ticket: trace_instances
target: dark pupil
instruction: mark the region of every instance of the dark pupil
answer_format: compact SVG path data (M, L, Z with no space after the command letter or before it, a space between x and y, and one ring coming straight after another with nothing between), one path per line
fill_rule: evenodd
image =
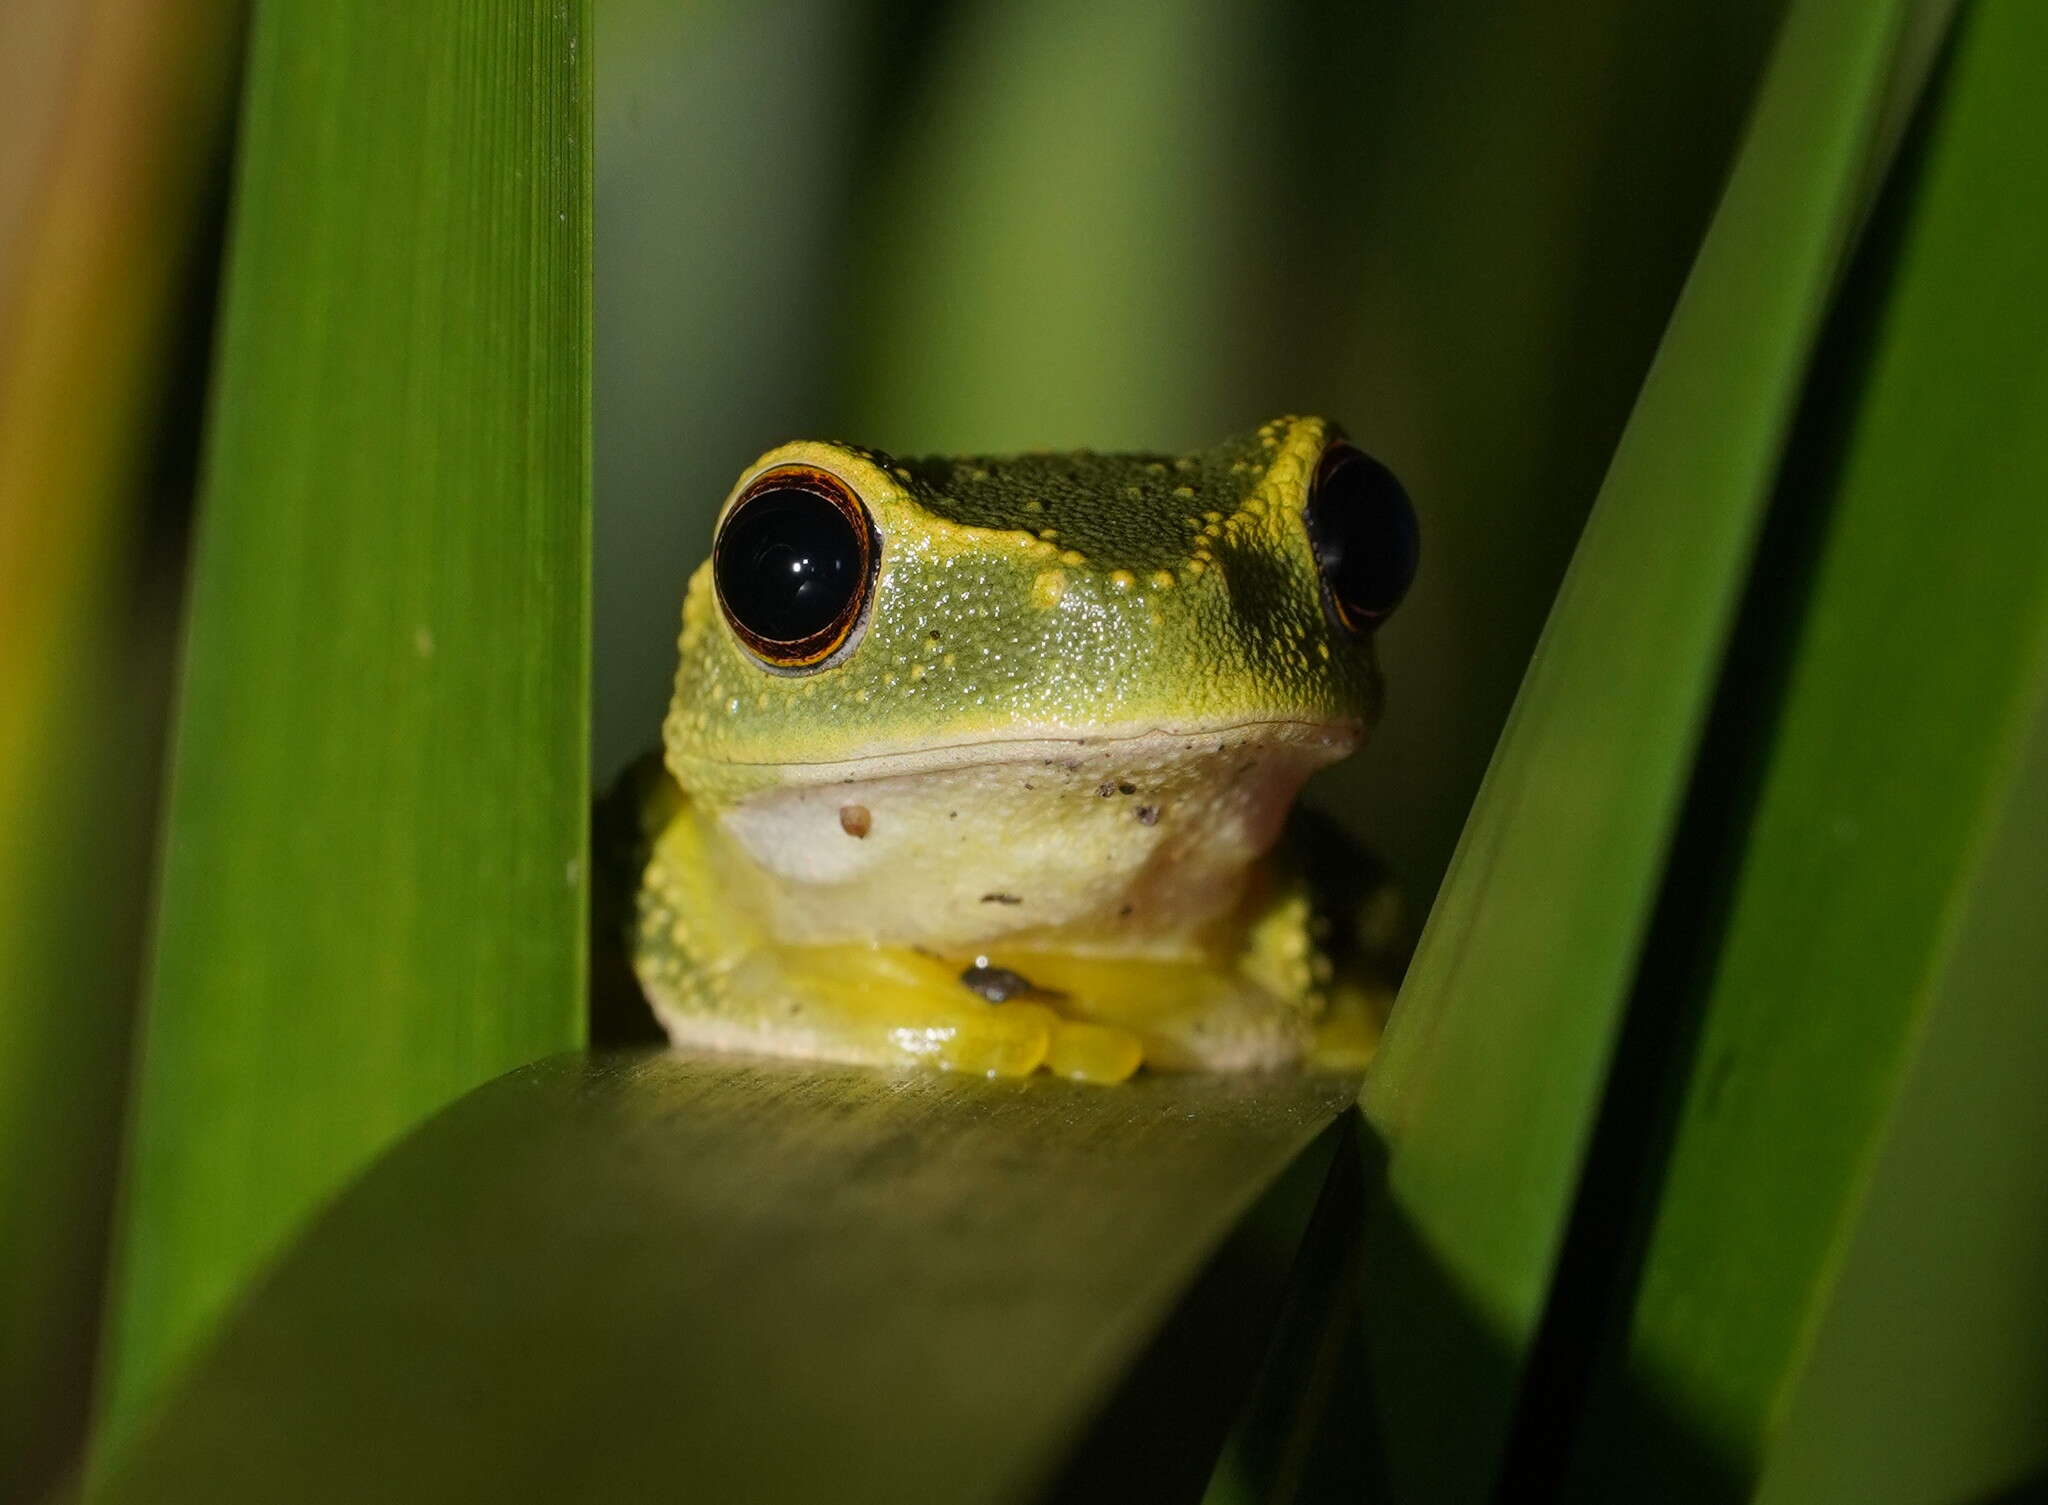
M1406 494L1389 470L1361 451L1347 447L1329 456L1307 508L1307 521L1317 561L1329 589L1351 626L1368 627L1392 613L1413 581L1419 553L1419 528Z
M725 606L743 627L760 638L776 643L796 643L830 628L853 599L861 584L862 551L853 522L829 500L807 489L791 486L759 492L734 511L721 532L714 565Z

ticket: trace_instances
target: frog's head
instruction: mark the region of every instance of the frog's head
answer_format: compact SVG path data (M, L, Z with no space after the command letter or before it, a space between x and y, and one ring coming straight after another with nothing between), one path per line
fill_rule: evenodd
M853 446L803 441L772 450L743 473L718 516L711 560L694 575L685 602L677 689L665 727L666 761L694 802L747 860L727 871L757 883L785 940L900 942L947 954L1053 936L1118 949L1177 946L1237 903L1306 775L1359 745L1381 703L1372 633L1403 595L1416 561L1414 516L1394 478L1319 419L1280 419L1239 440L1187 457L1073 454L901 461Z
M1355 747L1377 715L1381 692L1372 632L1405 592L1417 553L1413 514L1393 477L1320 418L1288 418L1189 457L1071 453L907 461L843 443L797 442L769 451L742 474L718 516L712 558L692 577L684 609L680 672L664 735L669 763L693 790L737 797L769 785L841 783L878 776L1048 759L1048 747L1288 745L1299 776Z

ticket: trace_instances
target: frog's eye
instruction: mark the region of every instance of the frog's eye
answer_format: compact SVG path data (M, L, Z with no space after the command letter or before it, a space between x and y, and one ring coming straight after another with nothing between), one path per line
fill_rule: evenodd
M1323 454L1305 510L1305 522L1331 612L1342 626L1355 633L1368 632L1388 617L1401 602L1414 578L1419 555L1419 532L1415 515L1402 487L1387 468L1346 441L1332 442Z
M862 618L871 591L876 552L872 522L861 501L843 481L821 470L787 465L767 472L752 482L725 515L713 547L713 576L720 605L731 627L751 652L774 668L799 669L819 666L845 645Z

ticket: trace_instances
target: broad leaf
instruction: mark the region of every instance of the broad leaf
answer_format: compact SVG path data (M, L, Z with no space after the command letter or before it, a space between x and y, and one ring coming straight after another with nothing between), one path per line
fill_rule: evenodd
M1714 807L1734 867L1722 909L1699 916L1712 964L1674 975L1673 1003L1694 1016L1671 1092L1675 1121L1646 1192L1656 1198L1615 1365L1595 1393L1574 1498L1745 1498L1767 1468L1774 1499L1884 1501L1978 1498L2048 1463L2048 1363L2041 1340L2048 1241L2038 1163L2048 1052L2041 1007L2048 941L2038 913L2048 871L2048 318L2037 292L2048 253L2048 210L2029 186L2048 181L2048 26L2029 0L1989 0L1967 12L1912 173L1888 207L1817 381L1819 392L1773 512L1773 555L1760 566L1757 616L1783 629L1785 668L1729 684L1721 717L1762 729L1735 797ZM1688 1477L1673 1432L1727 1481L1715 1496Z
M587 805L589 171L583 4L265 0L255 15L203 494L112 1339L110 1422L117 1434L268 1255L375 1151L454 1095L504 1070L580 1041Z
M162 1502L699 1498L703 1500L1018 1501L1054 1476L1085 1421L1239 1215L1352 1097L1354 1082L1336 1077L1146 1077L1117 1088L660 1054L607 1060L562 1056L476 1091L385 1157L296 1247L116 1473L105 1499Z
M1571 1209L1581 1167L1751 552L1819 328L1856 225L1902 32L1903 5L1808 0L1791 12L1728 186L1577 551L1437 903L1363 1101L1390 1154L1385 1192L1373 1206L1367 1324L1374 1361L1375 1423L1400 1499L1478 1500L1489 1492ZM1460 1417L1458 1445L1443 1445L1443 1417Z

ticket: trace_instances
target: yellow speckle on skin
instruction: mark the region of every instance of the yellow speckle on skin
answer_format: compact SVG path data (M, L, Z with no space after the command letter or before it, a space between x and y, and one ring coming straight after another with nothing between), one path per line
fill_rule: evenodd
M1171 588L1175 582L1174 577L1170 571L1163 569L1155 571L1149 579L1155 587L1162 589Z
M927 672L926 666L920 663L912 665L909 671L909 678L914 681L923 679Z
M1201 556L1192 557L1186 564L1185 571L1191 577L1198 577L1205 571L1208 566L1207 558Z
M1327 643L1317 643L1317 650L1320 659L1327 661L1331 657L1330 649Z
M1204 521L1210 524L1216 524L1222 521L1223 514L1220 511L1210 510L1202 514Z
M1164 615L1156 609L1148 611L1148 622L1155 629L1163 628L1165 624Z
M1183 499L1192 499L1196 494L1193 487L1186 485L1182 485L1174 488L1173 495Z
M1040 530L1037 536L1041 539L1048 542L1055 541L1059 535L1057 528L1048 527Z
M862 687L855 691L853 698L857 703L866 703L870 698L870 692L868 688Z
M1052 569L1039 572L1033 582L1030 596L1031 604L1038 609L1049 609L1061 599L1065 589L1065 574L1062 570Z
M1120 592L1127 592L1135 587L1135 577L1127 570L1119 569L1112 572L1108 578L1112 588Z
M955 665L957 661L957 654L953 652L947 652L942 657L941 662L942 666L951 667Z
M1067 549L1060 554L1061 561L1070 566L1078 566L1085 563L1085 557L1079 550Z
M903 482L909 482L912 478L910 473L905 467L899 466L894 468L892 472L897 479Z
M1123 496L1132 499L1139 499L1143 496L1142 488L1136 485L1128 485L1123 488Z

